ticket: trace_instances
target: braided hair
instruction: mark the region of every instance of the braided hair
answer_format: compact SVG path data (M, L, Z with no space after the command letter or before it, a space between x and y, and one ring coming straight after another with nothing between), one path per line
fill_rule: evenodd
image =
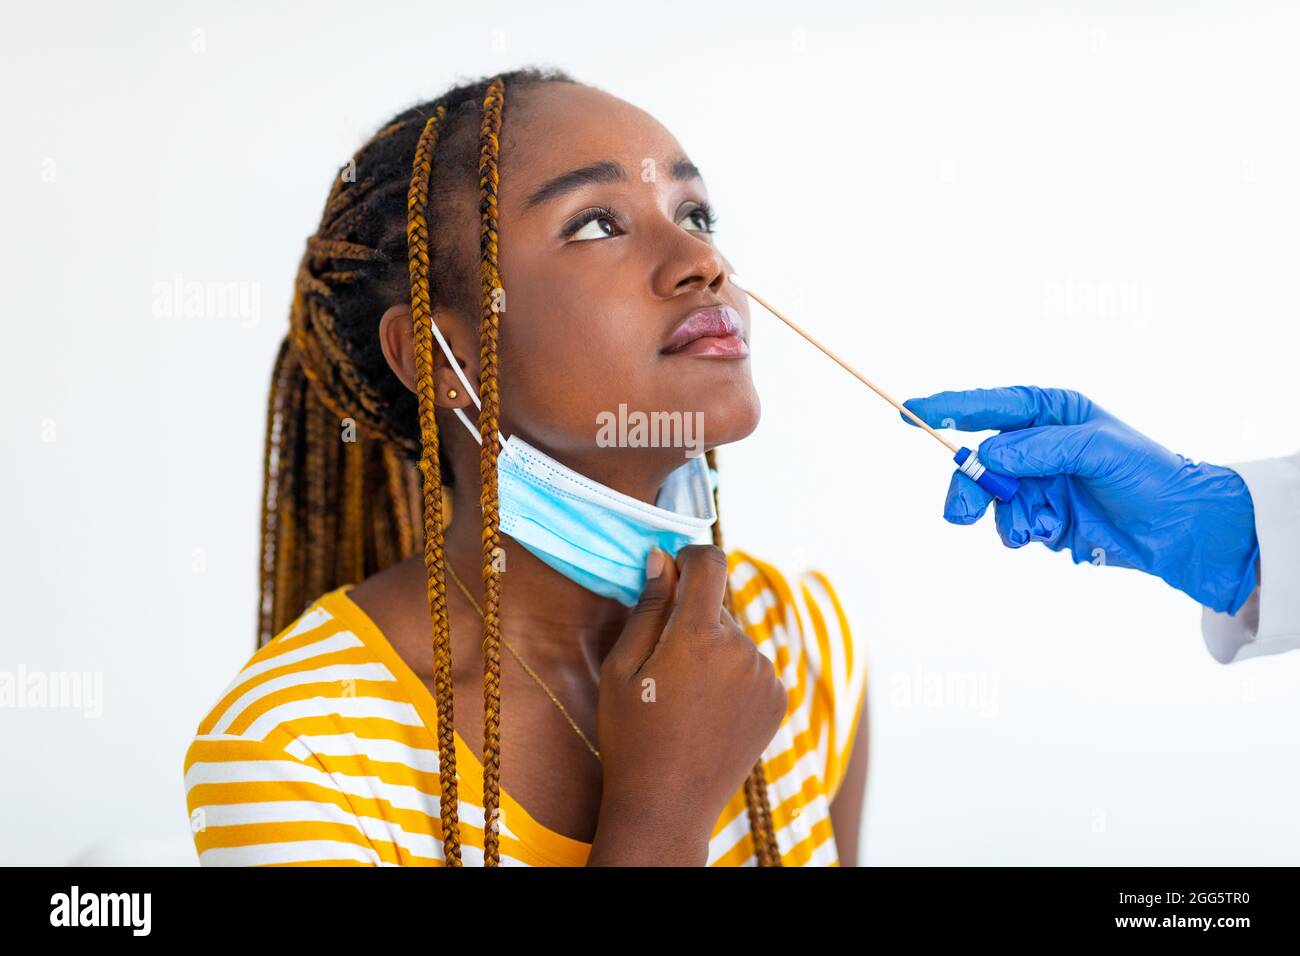
M526 68L455 86L437 98L406 109L381 128L335 175L317 232L308 239L296 276L288 332L277 353L272 376L264 453L258 649L294 621L313 599L346 583L359 582L423 549L432 624L443 847L447 866L461 866L449 625L445 586L444 532L450 521L451 463L440 443L434 400L432 313L443 303L469 315L479 312L482 545L484 656L484 865L499 867L500 707L500 543L497 468L500 402L497 353L503 292L498 259L498 160L506 89L576 81L561 70ZM379 345L378 318L387 306L410 296L417 378L414 396L390 369ZM456 221L448 197L473 167L478 182L480 298L475 296L455 240L464 223ZM744 784L758 866L781 866L761 758ZM713 526L713 544L722 548L720 520ZM732 610L730 586L723 601Z

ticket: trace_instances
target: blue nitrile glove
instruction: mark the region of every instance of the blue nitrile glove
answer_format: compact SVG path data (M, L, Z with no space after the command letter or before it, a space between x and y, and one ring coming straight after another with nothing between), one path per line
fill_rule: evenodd
M1192 461L1157 444L1075 391L1019 386L1008 388L949 391L905 401L905 406L932 427L976 431L995 428L1003 432L980 443L977 456L988 469L1022 479L1013 500L995 505L995 524L1003 543L1015 549L1036 540L1055 550L1069 549L1074 561L1137 568L1157 576L1209 608L1236 614L1256 587L1259 550L1252 499L1243 479L1230 468ZM982 516L993 498L964 474L953 473L943 515L952 524L971 524Z

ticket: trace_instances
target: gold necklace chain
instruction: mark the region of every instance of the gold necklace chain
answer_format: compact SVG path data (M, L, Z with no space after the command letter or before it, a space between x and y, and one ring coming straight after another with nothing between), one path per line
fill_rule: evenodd
M556 696L529 665L523 660L515 649L503 637L502 641L520 664L535 682L543 689L563 715L566 720L583 741L596 758L600 761L600 755L582 730L569 714L567 710ZM483 619L484 612L469 590L456 573L449 560L444 560L444 565L463 594Z

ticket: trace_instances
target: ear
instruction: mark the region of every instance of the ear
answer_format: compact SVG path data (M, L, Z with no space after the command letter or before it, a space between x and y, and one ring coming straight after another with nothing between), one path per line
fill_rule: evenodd
M382 352L391 369L408 390L415 392L417 376L414 348L414 334L410 304L397 304L389 307L382 315L379 325L379 337ZM436 404L441 407L464 408L472 405L472 400L435 338L432 353ZM433 318L471 384L476 384L477 368L470 365L463 356L474 356L473 350L464 348L464 325L448 310L440 308L435 311ZM455 398L448 397L454 391Z

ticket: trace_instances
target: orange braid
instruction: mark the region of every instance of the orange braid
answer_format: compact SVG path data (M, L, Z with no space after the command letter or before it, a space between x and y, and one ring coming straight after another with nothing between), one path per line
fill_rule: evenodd
M358 581L364 569L366 537L364 523L365 502L364 491L365 465L364 448L359 437L343 443L344 500L343 521L341 536L343 547L339 555L339 577L349 581Z
M306 488L308 563L307 593L315 594L323 592L327 576L326 559L327 498L330 488L326 472L327 448L334 438L321 411L322 406L315 400L314 394L308 394L306 464Z
M783 866L775 834L769 800L765 769L761 755L745 783L745 793L751 828L751 833L759 866ZM720 512L717 489L713 491L716 519L712 528L712 538L714 546L725 552L721 528ZM734 599L729 579L724 594L724 606L728 613L734 616ZM711 449L706 452L706 462L709 468L717 470L715 450Z
M395 523L396 546L398 559L404 559L414 551L413 534L409 514L409 499L405 476L405 463L393 446L385 446L383 456L385 479Z
M441 794L441 816L445 859L448 866L462 866L458 815L450 634L445 587L442 512L442 490L435 409L436 391L433 377L432 312L429 278L428 232L426 214L433 151L438 137L438 124L446 113L440 105L424 126L414 155L408 200L408 240L414 346L417 374L417 393L423 453L419 465L423 480L424 559L429 603L433 619L434 671Z
M281 402L281 421L276 458L268 478L268 500L274 502L276 543L271 567L263 569L262 590L273 587L271 626L259 636L259 646L269 640L300 612L303 591L301 571L303 548L299 546L300 523L297 519L300 506L301 464L299 445L301 438L306 382L296 356L286 356L283 383L276 391Z
M277 529L277 487L271 479L276 470L275 459L278 455L281 430L284 426L283 409L290 344L286 338L281 344L274 362L264 444L263 481L263 496L260 537L259 571L258 644L259 648L271 628L274 617L275 588L269 586L272 572L276 565Z
M483 440L480 456L484 601L483 605L484 707L483 783L485 828L484 839L485 867L499 867L500 696L500 554L497 459L499 452L498 428L500 403L497 354L499 314L504 298L498 267L498 160L505 82L499 77L489 85L483 103L479 176L481 224L480 238L483 309L480 325L480 433Z

